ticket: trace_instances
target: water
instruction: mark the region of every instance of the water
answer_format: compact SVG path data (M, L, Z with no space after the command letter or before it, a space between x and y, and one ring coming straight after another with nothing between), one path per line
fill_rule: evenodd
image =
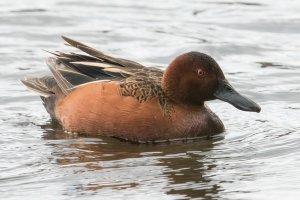
M0 0L0 7L0 159L0 199L10 199L167 199L298 199L300 194L300 58L300 1L241 1L132 1L84 1L54 0L50 1L34 0ZM42 50L71 50L62 44L61 35L65 35L92 45L105 52L138 61L150 66L155 65L165 66L178 54L193 50L205 52L215 57L236 89L250 97L261 105L263 111L259 114L242 112L225 103L218 101L211 102L210 107L222 118L227 130L224 138L185 144L139 145L124 142L109 138L92 138L71 136L64 133L59 126L52 124L38 97L26 90L19 80L25 75L47 74L48 70L44 63L47 54Z

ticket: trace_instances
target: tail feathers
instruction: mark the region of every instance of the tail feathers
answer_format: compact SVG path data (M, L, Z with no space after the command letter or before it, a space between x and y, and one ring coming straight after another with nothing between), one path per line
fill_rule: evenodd
M36 78L32 78L28 77L20 81L28 88L28 89L39 94L40 96L47 97L51 95L55 94L55 85L57 85L53 77L51 76L44 76L46 77Z

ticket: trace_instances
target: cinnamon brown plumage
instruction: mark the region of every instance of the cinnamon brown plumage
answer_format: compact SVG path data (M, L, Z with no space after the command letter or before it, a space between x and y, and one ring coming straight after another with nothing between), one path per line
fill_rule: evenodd
M117 137L134 141L145 141L166 140L176 138L188 138L218 134L225 129L220 119L206 106L204 102L218 98L228 102L240 109L251 111L258 111L259 107L252 101L240 95L232 88L235 93L226 92L225 86L230 87L218 65L213 58L205 54L197 52L191 52L177 57L164 72L160 69L152 67L146 67L138 63L125 59L112 57L86 45L63 36L67 45L73 46L85 53L72 53L56 52L46 61L53 76L37 78L27 78L22 81L27 87L40 95L48 112L56 120L68 131L94 135L104 135Z

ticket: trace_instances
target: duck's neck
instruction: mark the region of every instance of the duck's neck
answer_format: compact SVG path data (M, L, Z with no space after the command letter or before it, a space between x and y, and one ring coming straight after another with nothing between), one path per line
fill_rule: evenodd
M168 98L173 102L177 104L189 105L194 106L203 106L204 104L204 100L199 99L199 97L197 93L193 93L193 91L189 88L189 84L186 82L190 81L185 79L181 75L185 72L181 72L178 68L174 67L171 63L164 73L161 84L162 88L163 91Z

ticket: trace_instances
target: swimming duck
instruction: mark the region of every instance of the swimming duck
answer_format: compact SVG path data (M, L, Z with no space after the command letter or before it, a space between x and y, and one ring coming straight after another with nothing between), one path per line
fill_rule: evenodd
M224 125L218 117L204 102L217 99L230 103L240 110L247 111L260 112L261 108L254 102L238 93L229 83L216 61L208 55L198 52L189 52L175 58L164 71L153 67L146 67L138 63L125 59L112 57L82 43L63 36L63 38L67 45L75 47L85 53L73 53L55 52L46 62L53 75L36 78L25 78L22 82L31 90L39 94L45 107L52 119L57 120L67 132L73 132L90 135L111 136L132 141L151 141L170 140L178 138L194 138L218 134L224 131Z

